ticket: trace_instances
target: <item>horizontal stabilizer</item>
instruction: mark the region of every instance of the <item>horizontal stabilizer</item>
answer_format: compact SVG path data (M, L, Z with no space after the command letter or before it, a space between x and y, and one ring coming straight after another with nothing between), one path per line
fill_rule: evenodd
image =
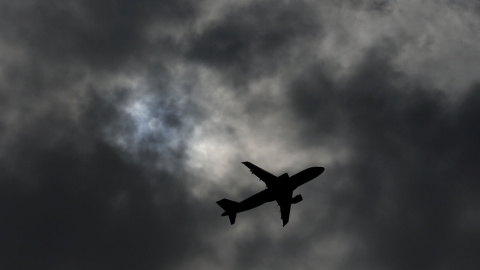
M225 210L225 212L221 215L224 216L228 215L229 217L230 223L233 225L235 223L236 215L235 208L238 203L234 201L226 199L224 199L217 201L217 204Z

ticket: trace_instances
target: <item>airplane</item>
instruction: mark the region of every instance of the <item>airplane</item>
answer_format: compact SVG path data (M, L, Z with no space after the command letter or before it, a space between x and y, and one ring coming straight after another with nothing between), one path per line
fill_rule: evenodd
M285 173L278 177L270 173L247 161L241 163L250 169L252 173L256 175L262 181L266 184L267 188L240 202L236 202L225 198L216 202L221 207L226 211L220 216L228 216L232 226L235 222L236 216L237 213L249 210L268 202L276 201L280 207L281 217L284 226L288 223L289 219L291 205L298 203L303 200L302 195L297 195L293 197L293 191L300 186L312 180L320 175L326 169L322 167L312 167L304 170L290 177Z

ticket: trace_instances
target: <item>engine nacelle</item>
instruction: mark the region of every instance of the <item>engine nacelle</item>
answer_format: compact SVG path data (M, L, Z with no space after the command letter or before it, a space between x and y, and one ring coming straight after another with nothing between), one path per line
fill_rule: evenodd
M303 200L302 196L300 195L298 195L292 198L292 204L294 204L298 203Z

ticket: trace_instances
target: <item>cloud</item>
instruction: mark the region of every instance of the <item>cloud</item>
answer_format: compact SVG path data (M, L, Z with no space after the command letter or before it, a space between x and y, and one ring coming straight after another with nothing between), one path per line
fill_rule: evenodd
M480 88L476 71L478 35L471 31L479 21L467 2L428 1L421 4L406 1L281 2L143 1L1 2L0 127L0 248L1 269L226 269L256 268L349 269L431 269L446 268L477 269L480 263L475 255L479 247L478 153ZM325 174L297 191L305 200L292 208L290 223L282 228L277 205L271 204L238 215L236 226L230 226L215 201L224 197L239 201L265 188L239 161L249 160L277 175L286 172L293 174L309 166L326 166Z
M202 222L194 209L200 210L203 206L188 196L180 171L180 164L170 161L171 166L176 166L175 174L147 166L148 162L131 163L124 153L107 142L99 134L104 125L118 118L118 112L106 100L98 99L89 103L87 111L79 122L73 123L67 118L49 115L24 128L17 135L16 141L3 153L1 163L1 212L4 219L0 231L2 235L2 254L0 263L4 269L32 268L49 269L71 268L76 269L150 269L154 267L172 267L179 264L184 256L189 256L189 251L202 247L202 241L196 237L197 228Z
M44 62L67 61L75 65L83 64L110 69L115 69L123 65L126 61L135 62L149 55L152 51L147 35L149 28L156 24L161 24L164 28L172 27L195 16L196 8L194 3L187 1L151 1L147 0L134 2L130 1L105 1L100 3L95 1L75 1L59 2L55 1L41 2L31 1L27 3L3 3L5 16L2 15L3 35L9 41L24 48L36 56L35 60ZM155 45L161 46L164 51L169 49L169 38L166 36Z
M476 138L478 130L471 126L471 121L479 116L473 104L478 102L480 88L474 85L460 103L454 104L437 91L422 88L394 69L389 62L391 58L379 57L375 49L371 54L367 55L356 73L339 85L327 80L321 68L314 67L291 87L293 104L299 118L298 122L307 124L301 134L306 138L298 141L314 145L328 141L325 137L339 136L350 146L351 156L339 170L346 170L347 179L337 191L328 194L330 213L325 219L336 220L339 227L360 237L363 250L354 256L348 267L370 268L375 267L394 269L436 269L442 267L453 267L459 261L469 261L461 266L471 270L476 267L475 259L466 254L473 254L472 243L476 241L464 239L466 233L474 240L477 234L463 230L464 215L470 215L472 207L478 211L479 204L471 201L479 173L473 164L478 158L477 150L479 146ZM463 250L461 259L455 250Z
M293 44L297 45L302 42L307 42L309 37L320 34L321 28L312 9L309 9L309 5L303 2L277 2L267 1L259 3L254 3L226 11L221 18L212 22L200 33L192 38L189 48L186 54L187 58L194 60L225 73L233 83L242 85L250 77L257 78L261 76L268 76L291 59L295 52L290 49Z

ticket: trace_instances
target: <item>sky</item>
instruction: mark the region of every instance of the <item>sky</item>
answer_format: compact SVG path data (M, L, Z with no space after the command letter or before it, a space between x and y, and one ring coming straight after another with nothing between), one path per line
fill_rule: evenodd
M480 124L480 2L468 0L326 0L312 1L127 0L1 1L0 11L0 268L52 270L249 269L397 270L480 269ZM233 227L215 202L223 198L239 201L266 188L241 162L249 161L274 174L294 174L310 166L326 167L324 174L294 191L305 199L292 207L289 224L283 228L278 207L274 202L238 215Z

